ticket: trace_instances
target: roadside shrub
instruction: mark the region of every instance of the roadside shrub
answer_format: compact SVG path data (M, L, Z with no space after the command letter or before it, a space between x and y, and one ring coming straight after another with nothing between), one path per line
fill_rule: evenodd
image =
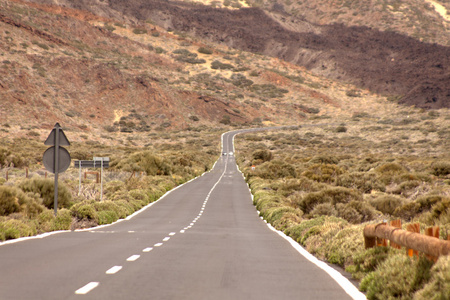
M450 163L446 162L437 162L432 165L432 174L436 176L445 176L450 174Z
M147 175L170 175L171 171L169 163L160 158L149 151L144 151L132 155L127 159L121 160L117 165L117 169L122 169L129 172L138 171L143 171L147 173Z
M89 201L84 201L76 204L72 206L71 211L73 216L80 220L86 219L87 220L92 220L98 223L98 214L94 207L94 203L93 201L87 202Z
M336 185L344 187L357 189L363 193L369 193L373 190L385 192L386 188L385 184L379 180L377 175L373 173L359 172L354 172L352 173L346 173L339 175L336 179Z
M449 299L450 283L450 256L440 256L438 260L435 264L431 269L430 273L431 277L428 283L420 290L414 295L414 300L436 300Z
M53 223L55 218L54 214L51 210L47 209L45 210L37 216L37 220L39 225L39 231L42 232L48 232L53 230Z
M42 201L35 194L31 193L26 194L21 190L15 187L7 186L0 186L0 216L6 216L12 213L21 212L26 216L31 218L37 215L43 211L44 207L41 203Z
M35 227L25 223L21 220L11 219L4 222L0 223L0 239L4 240L13 239L30 236L36 234L36 229Z
M262 162L266 162L272 160L273 156L271 151L263 149L264 150L257 150L252 153L253 161Z
M12 213L19 212L20 208L19 200L18 198L18 194L22 195L23 198L25 196L23 192L22 191L18 191L16 188L7 186L0 186L0 216L6 216Z
M352 201L362 201L362 195L356 191L349 189L341 187L332 187L321 191L309 193L300 200L298 204L299 208L303 210L306 214L307 213L311 212L314 207L318 204L323 203L331 203L334 207L338 203L348 203Z
M281 160L271 160L273 161L262 163L255 173L258 176L265 179L272 179L283 178L296 177L296 173L295 169L292 165Z
M401 218L408 221L412 219L414 217L419 213L421 209L419 204L415 201L411 201L401 206L399 206L394 210L393 215Z
M109 210L98 211L98 223L99 225L110 224L114 222L119 219L117 214L115 211Z
M375 271L378 266L383 262L391 255L396 252L390 247L373 247L357 253L353 256L353 265L347 271L351 272L353 278L360 279L364 276L371 272Z
M380 174L380 180L386 184L386 185L392 182L395 177L404 173L408 172L406 168L397 163L386 163L376 168L375 171Z
M344 172L341 168L336 165L332 164L315 164L311 166L306 170L306 171L302 173L302 176L304 176L312 180L314 180L318 182L330 183L334 183L337 179L338 176L344 173Z
M38 193L39 197L43 199L43 205L51 210L54 206L54 180L36 177L29 180L22 181L18 186L25 192ZM58 188L58 208L69 208L72 204L72 196L69 190L64 183L59 183Z
M319 155L314 157L308 161L308 163L315 164L335 164L335 165L339 163L339 159L337 157L329 155Z
M329 262L345 267L353 262L353 257L356 252L364 247L364 239L361 233L363 229L362 225L353 225L342 229L330 240L326 246L326 257Z
M322 203L314 206L314 207L310 213L310 215L315 217L320 216L338 216L338 212L335 207L335 206L330 203Z
M405 200L399 197L388 195L385 195L378 197L369 201L371 205L377 209L379 211L385 214L394 215L394 213L396 209L404 204Z
M416 291L418 289L424 285L428 280L430 272L431 264L422 257L418 260L412 259L405 255L401 254L388 257L385 261L381 263L375 271L370 273L361 281L360 288L362 291L367 292L367 297L369 300L376 299L392 299L393 297L401 299L411 299ZM437 289L442 291L442 288Z
M69 230L71 226L72 220L72 214L70 210L66 209L62 209L58 210L57 215L54 219L52 229L55 230Z

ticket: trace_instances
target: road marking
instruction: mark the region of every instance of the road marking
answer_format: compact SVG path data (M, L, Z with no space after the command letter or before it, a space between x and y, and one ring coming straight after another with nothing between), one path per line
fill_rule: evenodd
M176 232L173 232L169 233L169 236L172 236L176 234Z
M122 266L115 266L106 271L106 274L114 274L121 270L122 268Z
M135 231L128 231L128 233L135 233Z
M190 223L190 226L193 226L194 224L195 223Z
M180 230L180 233L185 233L185 230Z
M139 255L133 255L131 256L126 260L129 261L132 262L130 261L135 261L141 256Z
M83 295L88 293L99 285L99 282L91 282L81 288L75 291L75 294L81 294Z
M163 243L158 243L153 246L155 247L159 247L163 245Z
M169 240L171 238L169 237L165 237L163 240L163 242L165 242Z
M143 249L143 252L150 252L153 248L152 247L148 247L148 248Z

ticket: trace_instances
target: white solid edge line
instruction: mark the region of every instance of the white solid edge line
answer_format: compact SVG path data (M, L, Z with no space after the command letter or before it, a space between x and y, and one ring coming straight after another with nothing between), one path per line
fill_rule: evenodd
M123 219L120 219L112 223L84 229L80 229L74 230L76 232L83 232L95 230L110 226L127 220L127 221L144 211L156 203L162 200L173 191L199 178L212 171L217 163L221 158L220 156L216 161L211 169L196 177L168 191L162 196L157 200L149 204L137 211L127 217ZM60 233L72 232L73 230L61 230L49 232L34 236L17 238L18 239L13 239L5 241L0 241L0 246L11 244L28 240L45 238L46 237ZM222 137L224 133L223 132Z
M282 232L275 229L271 224L264 220L267 225L269 229L275 232L280 236L290 243L293 248L312 263L327 273L331 278L335 280L342 289L351 297L355 300L360 300L367 299L365 295L361 292L346 278L340 273L336 270L325 263L319 260L305 249L298 243L288 236ZM253 201L253 195L251 192L250 187L248 187L250 192L252 203ZM237 167L238 171L244 176L238 165ZM234 135L232 141L234 150L234 137L237 135Z
M99 282L91 282L81 288L75 291L75 294L81 294L83 295L88 293L99 285Z
M106 274L110 274L108 275L114 274L121 270L122 268L122 266L115 266L106 271Z
M268 222L267 225L270 229L289 242L293 248L308 260L317 266L324 271L338 283L346 293L356 300L367 299L365 295L361 292L346 278L339 272L322 261L318 259L310 253L299 244L291 238L282 232L277 230L272 226Z

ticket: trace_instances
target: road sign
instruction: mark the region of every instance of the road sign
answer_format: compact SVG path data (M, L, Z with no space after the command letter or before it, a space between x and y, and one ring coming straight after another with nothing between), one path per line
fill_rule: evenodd
M57 124L56 122L55 126L44 143L44 145L53 146L57 145L56 144L56 133L58 130L59 145L62 146L68 146L71 144L70 143L58 122Z
M45 167L48 171L52 173L56 173L56 171L59 173L63 172L69 168L71 162L71 158L69 153L65 148L61 147L59 147L59 156L58 154L59 161L58 166L58 170L55 169L55 148L54 146L49 148L44 152L43 158L43 162Z
M53 129L43 144L52 146L44 152L43 161L46 169L55 174L54 187L54 209L55 217L57 214L58 192L58 176L59 172L64 172L70 165L71 158L69 152L64 148L59 146L64 145L71 145L64 133L59 124L60 123L56 123Z
M74 161L74 167L77 168L101 168L102 166L102 161L90 160L77 160L79 161ZM109 161L103 161L103 168L109 168Z
M74 167L79 168L79 195L81 192L81 168L101 168L101 187L100 198L102 202L103 188L103 168L109 168L109 161L110 161L109 157L94 157L92 161L83 160L79 161L75 161Z

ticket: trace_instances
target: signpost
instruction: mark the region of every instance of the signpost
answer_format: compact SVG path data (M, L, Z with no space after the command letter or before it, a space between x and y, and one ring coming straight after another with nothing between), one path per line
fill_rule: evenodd
M55 216L57 215L58 193L58 174L64 172L70 166L71 158L69 152L65 148L60 146L69 146L70 144L61 127L57 122L49 135L44 143L45 145L52 146L45 151L43 157L43 162L46 169L51 172L55 174L54 189L54 210Z
M100 200L102 201L103 189L103 168L109 168L109 157L94 157L92 161L84 160L75 161L74 166L79 169L79 195L81 192L81 168L101 168L101 198Z

